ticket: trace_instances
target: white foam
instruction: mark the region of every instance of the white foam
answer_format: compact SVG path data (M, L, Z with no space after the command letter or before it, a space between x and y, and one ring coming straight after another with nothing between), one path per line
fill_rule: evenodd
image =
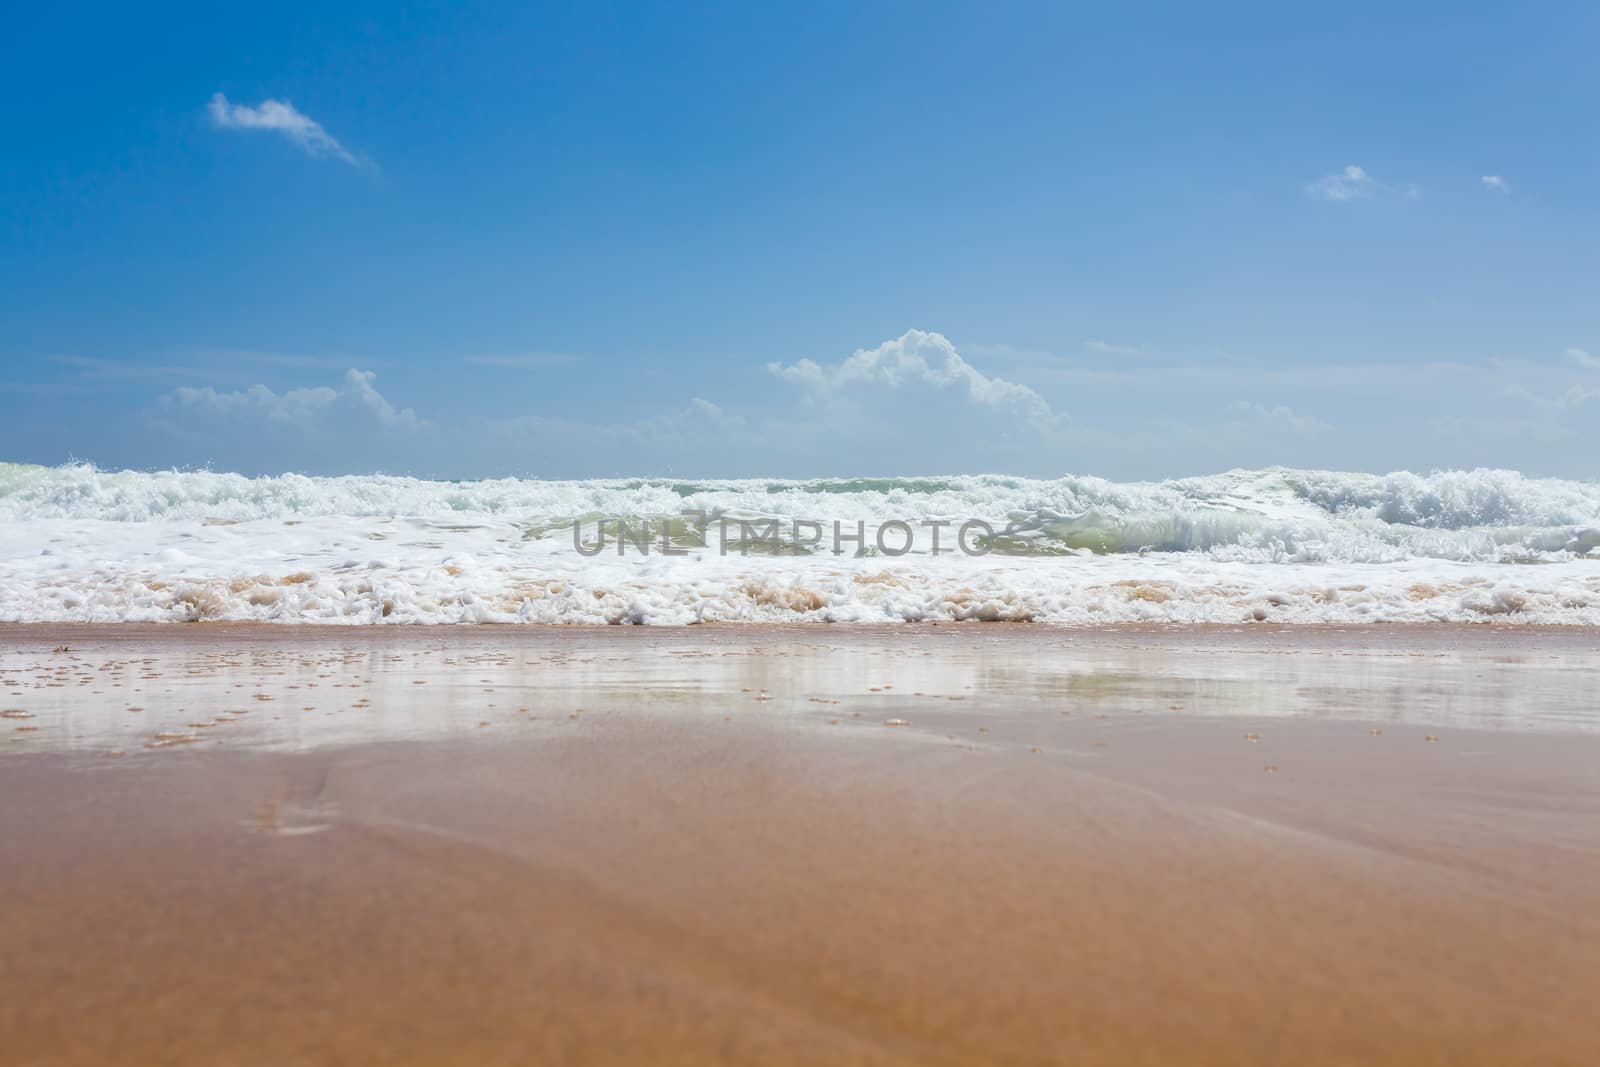
M1600 486L1492 471L1373 475L1268 469L1157 483L1115 483L1083 476L1044 481L987 476L861 481L492 481L448 483L385 476L252 478L213 472L106 472L80 465L55 468L0 464L0 618L11 621L244 620L283 622L515 622L880 621L940 619L1019 619L1065 623L1109 621L1241 622L1481 621L1600 625ZM1013 549L1029 546L1039 555L928 556L924 538L910 556L720 556L713 545L682 557L576 553L569 524L580 518L676 516L686 508L739 518L863 522L985 519Z

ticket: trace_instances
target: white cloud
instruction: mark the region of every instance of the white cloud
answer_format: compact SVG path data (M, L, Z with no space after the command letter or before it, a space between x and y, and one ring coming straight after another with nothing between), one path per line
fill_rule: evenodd
M1257 402L1236 401L1230 407L1231 411L1249 421L1270 427L1286 429L1295 433L1320 433L1332 429L1330 424L1313 416L1299 414L1287 406L1279 405L1270 407Z
M767 387L744 396L732 412L701 398L658 396L635 415L570 410L530 370L504 376L520 387L497 395L483 413L426 420L385 398L375 377L362 369L299 379L299 388L244 384L261 378L195 377L211 386L170 391L146 415L155 428L143 465L211 463L225 469L318 471L385 470L448 477L501 475L560 477L667 475L689 478L957 473L985 470L1046 477L1074 469L1121 479L1275 464L1334 469L1502 464L1546 470L1542 441L1581 441L1600 404L1600 362L1583 349L1556 350L1537 360L1413 363L1296 364L1287 358L1167 365L1158 352L1143 361L1082 352L1074 359L981 359L981 371L940 334L914 331L831 362L768 363ZM1075 420L1055 415L1037 388L1053 399L1073 397ZM1592 447L1561 452L1572 470L1593 459ZM524 364L508 355L488 366ZM1416 431L1396 434L1386 427L1403 424Z
M255 385L243 390L220 391L212 387L180 387L163 400L163 406L189 413L233 420L254 417L276 424L307 428L330 419L336 408L342 405L365 411L383 428L410 431L425 425L411 408L397 409L373 386L376 376L373 372L349 369L341 389L323 386L294 389L279 393L264 385Z
M1347 201L1370 196L1382 188L1361 166L1347 165L1343 170L1318 179L1307 186L1307 190L1312 196L1331 201Z
M1496 175L1486 175L1481 177L1480 182L1487 189L1505 194L1510 194L1512 188L1504 177Z
M226 129L267 130L282 134L313 156L330 155L352 164L359 162L317 122L296 109L290 102L268 99L256 106L230 104L222 93L218 92L209 101L208 110L214 125Z
M375 372L350 369L346 373L345 393L370 412L381 425L394 429L416 430L422 423L411 408L397 409L377 391L373 384L376 379Z
M1034 424L1047 425L1056 419L1045 400L1030 387L985 375L966 362L947 338L937 333L912 330L873 349L859 350L838 364L819 364L807 358L790 365L774 362L767 364L768 371L784 381L804 387L815 394L835 394L858 387L875 386L896 390L918 388L962 391L974 405L1019 416Z
M1419 200L1423 194L1422 188L1415 183L1391 184L1379 181L1361 166L1349 164L1341 170L1324 176L1308 184L1305 188L1307 193L1315 198L1333 202L1345 202L1375 197L1395 195L1410 200Z
M322 414L338 399L338 391L325 387L319 387L290 390L280 394L263 385L255 385L246 390L222 392L212 387L179 387L170 398L182 409L224 417L252 415L283 423L306 424Z

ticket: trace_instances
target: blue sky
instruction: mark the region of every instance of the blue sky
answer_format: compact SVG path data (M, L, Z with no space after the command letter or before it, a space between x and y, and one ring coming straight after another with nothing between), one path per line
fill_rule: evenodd
M904 474L966 471L1156 477L1274 464L1372 470L1490 465L1585 479L1600 476L1600 159L1599 8L1592 4L1484 5L1064 4L552 5L427 7L383 4L16 10L0 40L0 86L9 101L0 174L0 459L127 466L491 476Z

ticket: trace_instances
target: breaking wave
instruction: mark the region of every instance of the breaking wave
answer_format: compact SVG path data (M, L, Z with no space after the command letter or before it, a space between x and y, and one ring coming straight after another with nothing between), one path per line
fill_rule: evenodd
M389 476L255 477L205 471L142 472L0 464L0 619L13 621L236 620L348 622L656 622L1013 619L1068 623L1107 621L1232 622L1255 619L1301 622L1478 620L1600 625L1600 485L1488 470L1377 475L1270 468L1159 482L1119 483L1082 475L1043 480L993 476L801 480L497 480L446 482ZM905 556L853 555L806 549L784 534L795 523L959 523L979 519L995 531L988 555L930 554L923 539ZM612 517L668 523L683 556L574 552L571 525ZM776 534L723 556L719 539L684 534L684 511L760 525L777 520Z

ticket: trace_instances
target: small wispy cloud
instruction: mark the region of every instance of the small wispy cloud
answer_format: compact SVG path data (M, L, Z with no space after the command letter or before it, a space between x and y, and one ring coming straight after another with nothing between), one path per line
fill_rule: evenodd
M1579 366L1591 369L1600 369L1600 358L1581 348L1572 347L1565 350L1565 355L1573 362Z
M1509 195L1512 190L1510 183L1503 177L1498 175L1485 175L1480 178L1481 184L1489 190Z
M1397 195L1409 200L1421 199L1422 188L1414 183L1391 184L1380 181L1362 167L1354 164L1345 166L1342 170L1324 176L1308 184L1305 188L1307 193L1317 199L1334 202L1345 202L1382 196Z
M1348 165L1340 171L1322 177L1307 185L1307 192L1318 198L1331 201L1348 201L1371 196L1381 188L1375 180L1362 166Z
M268 99L255 106L232 104L219 91L209 100L208 111L215 126L225 129L264 130L282 134L312 156L332 156L353 165L360 162L317 122L296 109L290 102Z

